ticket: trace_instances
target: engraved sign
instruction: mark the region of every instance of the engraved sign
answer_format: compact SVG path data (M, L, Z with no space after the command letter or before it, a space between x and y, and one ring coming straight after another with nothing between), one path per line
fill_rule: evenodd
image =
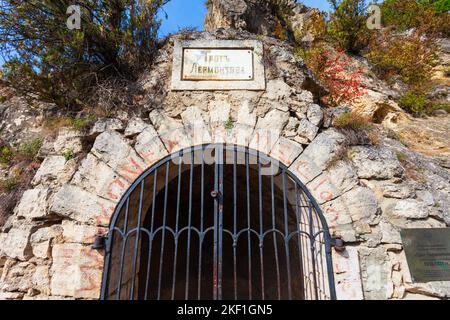
M411 273L412 281L421 283L435 281L450 281L450 228L443 228L441 229L405 229L401 231L401 235L408 264Z
M171 90L265 90L266 85L265 76L265 70L263 62L263 45L260 41L254 40L211 40L175 40L174 45Z
M253 49L193 49L185 48L183 52L183 73L182 80L197 80L201 81L218 80L240 80L247 81L253 79Z

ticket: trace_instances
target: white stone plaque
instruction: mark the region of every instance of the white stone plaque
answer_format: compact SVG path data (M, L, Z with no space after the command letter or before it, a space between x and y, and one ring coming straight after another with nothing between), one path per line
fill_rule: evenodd
M253 80L253 50L249 49L193 49L185 48L183 51L183 69L182 80L197 80L201 81L220 80L239 80L246 81Z
M261 42L253 40L208 40L180 41L176 40L174 46L171 90L265 90L265 74L263 62L263 46Z

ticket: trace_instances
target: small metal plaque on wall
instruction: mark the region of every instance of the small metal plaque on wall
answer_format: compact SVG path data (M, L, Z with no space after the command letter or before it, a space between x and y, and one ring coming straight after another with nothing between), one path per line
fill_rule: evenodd
M434 229L405 229L401 231L401 236L408 264L413 282L417 282L422 283L436 281L450 281L450 228Z
M171 90L182 90L253 90L257 91L266 89L265 73L265 69L263 61L263 44L255 40L175 40L174 45Z

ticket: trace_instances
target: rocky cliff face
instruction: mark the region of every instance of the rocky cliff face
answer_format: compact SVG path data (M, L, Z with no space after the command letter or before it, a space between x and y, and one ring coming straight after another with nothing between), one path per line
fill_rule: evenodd
M319 30L312 26L319 25L323 17L318 10L309 8L292 0L281 0L277 1L269 0L209 0L207 4L208 8L208 13L205 20L205 31L214 31L221 28L226 29L234 29L242 31L248 31L255 34L270 36L277 35L283 38L289 39L307 43L313 41Z

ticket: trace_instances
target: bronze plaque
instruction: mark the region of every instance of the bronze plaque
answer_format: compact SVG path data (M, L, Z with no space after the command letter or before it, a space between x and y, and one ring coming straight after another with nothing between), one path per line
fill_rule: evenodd
M417 282L422 283L436 281L450 281L450 228L434 229L431 228L427 229L402 229L401 235L406 256L411 275L413 282Z

